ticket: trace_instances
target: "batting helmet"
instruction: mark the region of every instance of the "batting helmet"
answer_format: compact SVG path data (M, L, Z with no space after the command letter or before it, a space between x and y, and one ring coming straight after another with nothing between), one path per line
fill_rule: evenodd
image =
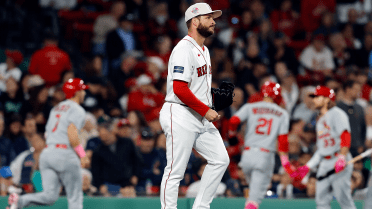
M273 99L275 103L279 104L282 98L281 93L281 89L280 84L274 82L268 81L267 81L262 85L261 90L261 92L262 96L267 97L269 97Z
M333 101L335 101L336 97L334 90L329 88L325 86L317 86L314 92L315 93L310 94L310 97L313 97L322 96L330 98Z
M77 91L84 90L88 89L90 87L87 85L85 85L83 80L79 78L73 78L75 79L70 79L64 83L62 89L65 94L67 99L72 98L75 94Z

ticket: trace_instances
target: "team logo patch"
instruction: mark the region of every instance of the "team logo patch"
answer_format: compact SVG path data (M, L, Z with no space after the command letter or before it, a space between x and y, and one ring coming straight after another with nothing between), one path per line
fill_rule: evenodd
M192 11L193 14L197 14L199 10L196 6Z
M174 71L172 72L177 73L179 73L183 74L184 70L184 67L180 66L174 66Z

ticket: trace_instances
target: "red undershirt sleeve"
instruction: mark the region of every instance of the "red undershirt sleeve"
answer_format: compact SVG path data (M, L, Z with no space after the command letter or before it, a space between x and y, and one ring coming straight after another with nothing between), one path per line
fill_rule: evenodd
M289 134L281 134L283 135L279 135L278 138L278 150L279 152L283 152L287 153L289 150L288 135Z
M204 117L207 112L210 108L199 100L191 91L188 86L188 83L184 81L177 80L173 80L173 90L176 96L186 105L191 108L202 116Z
M340 139L341 137L341 147L346 147L350 148L351 140L351 134L346 130L341 134Z
M240 118L238 116L234 116L230 118L229 123L229 131L236 131L238 127L241 122Z

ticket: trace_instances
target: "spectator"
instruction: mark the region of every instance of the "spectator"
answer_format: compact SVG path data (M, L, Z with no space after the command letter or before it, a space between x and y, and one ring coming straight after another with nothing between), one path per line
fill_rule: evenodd
M130 137L134 142L135 145L138 146L140 145L141 131L143 128L148 127L148 124L145 118L143 113L137 110L135 111L130 111L128 114L127 118L132 128L132 137Z
M323 13L329 12L333 13L335 12L336 2L335 0L304 0L302 1L301 2L301 13L302 25L306 32L312 32L317 29L320 25Z
M167 162L166 159L166 155L164 151L155 147L155 136L152 132L151 129L147 128L142 131L141 136L141 143L139 147L140 153L144 162L141 174L139 177L137 188L137 192L140 194L145 194L150 195L152 191L147 191L147 185L151 182L151 186L160 187L161 182L165 166Z
M286 36L291 37L294 35L297 29L297 19L299 18L299 14L292 8L292 0L285 0L281 2L279 10L275 10L271 12L270 19L273 25L273 30L275 31L279 31L283 32Z
M275 69L275 63L279 62L283 62L287 65L288 69L293 75L297 75L298 73L298 68L299 64L294 52L293 49L288 47L285 42L287 37L281 32L276 32L274 35L273 44L270 45L270 49L268 51L270 62L270 67L271 69Z
M356 60L355 62L358 67L362 70L368 69L369 67L369 63L370 57L372 50L372 34L367 33L366 35L365 33L363 47L359 50L356 53Z
M154 146L158 149L160 149L164 151L165 153L166 149L166 137L164 133L162 132L159 134L158 135L156 139L156 146Z
M132 30L133 30L133 24L131 19L129 15L124 15L119 18L119 27L118 27L107 34L106 41L106 54L108 58L109 62L109 67L110 71L119 68L121 59L121 55L126 52L134 50L137 48L137 44L136 37Z
M149 35L153 37L155 37L163 35L169 35L174 40L177 36L177 24L175 20L169 18L168 9L168 4L165 2L159 2L152 11L151 18L148 24Z
M10 164L9 147L10 149L10 141L9 139L5 137L4 133L5 127L5 123L4 119L1 114L0 117L0 167L5 166L9 166Z
M97 128L97 120L92 113L88 112L87 112L84 126L80 132L79 136L81 145L85 148L88 142L91 138L95 138L99 136Z
M124 95L124 93L128 93L129 91L130 86L134 83L135 83L135 79L129 79L135 77L135 68L138 63L138 58L140 57L140 53L135 51L129 51L121 55L121 62L120 69L116 69L118 70L113 69L113 71L110 77L110 79L112 82L115 88L118 92L119 97Z
M333 59L332 52L325 44L325 37L323 34L319 34L314 37L311 45L310 45L304 49L299 58L300 59L300 63L304 66L307 71L308 75L314 75L310 78L315 80L320 81L324 80L324 76L328 76L332 75L332 70L334 70L335 66Z
M58 38L54 34L47 32L47 33L44 39L44 46L42 49L38 50L32 55L29 67L29 74L38 74L44 79L46 83L46 87L50 87L58 84L61 80L61 76L63 72L71 70L72 68L69 55L58 47Z
M43 133L45 132L45 128L46 122L49 117L50 112L52 108L52 107L49 100L48 94L48 90L43 83L42 85L36 86L29 89L30 99L28 100L27 107L27 111L35 118L37 125L38 132Z
M10 77L14 78L17 82L21 82L20 81L22 74L21 70L17 67L22 63L23 57L23 56L21 52L17 50L12 51L10 50L6 50L5 52L6 58L6 62L1 64L0 65L0 92L5 92L6 90L6 82Z
M158 113L164 102L165 96L156 90L156 88L152 85L151 80L147 75L141 75L137 80L138 90L133 91L128 94L128 98L127 111L132 111L137 110L143 113L145 117L147 122L149 122L159 117Z
M186 197L189 198L196 197L197 194L199 190L201 181L199 180L191 184L188 188L186 193ZM215 196L220 196L224 195L224 194L226 190L226 185L223 183L221 181L217 188L217 190L215 194ZM208 164L207 162L203 162L200 166L200 167L197 172L197 175L199 179L200 179L202 175L206 165Z
M97 192L97 188L95 187L91 184L92 180L92 174L89 170L85 169L82 169L82 189L85 197L86 196L94 196Z
M351 132L351 140L350 153L354 156L358 155L364 151L364 146L366 135L366 125L363 108L358 104L356 102L357 98L358 98L361 91L361 85L354 81L346 81L343 87L344 91L344 95L341 101L337 103L337 106L344 110L348 116L350 124Z
M315 87L311 86L307 86L302 89L301 96L301 103L297 106L295 107L292 118L295 119L300 119L306 123L309 123L311 119L316 112L314 108L314 105L312 99L309 95L315 90Z
M239 38L245 40L247 37L248 33L252 31L253 27L253 15L251 11L250 10L246 10L242 12L241 17L241 22L239 26L238 35Z
M292 185L290 176L285 172L282 175L280 183L277 187L277 189L276 193L277 193L279 198L288 199L292 199L293 197L293 185Z
M85 101L84 99L83 107L89 111L91 111L95 108L98 107L102 108L106 113L107 111L107 107L104 99L102 95L106 83L105 82L102 77L90 77L92 78L86 80L86 82L89 86L89 88L86 92Z
M25 193L31 193L35 192L31 180L32 180L32 176L35 170L39 170L39 157L46 144L44 138L38 134L34 134L29 140L31 146L31 150L26 150L19 154L11 163L10 168L13 174L13 183L21 187Z
M95 20L93 32L94 31L93 41L92 39L93 44L92 53L95 55L104 55L105 53L105 46L106 36L108 32L118 27L118 21L121 16L125 14L126 6L124 2L122 1L117 1L112 4L110 14L100 16Z
M93 185L99 189L100 193L104 195L104 196L109 195L108 186L107 184L119 185L121 189L128 187L135 187L138 182L138 177L140 176L142 160L137 151L131 139L125 138L119 138L112 132L113 128L113 124L109 119L101 121L98 125L98 130L102 143L93 153L91 165L93 178Z
M278 79L282 89L282 92L281 92L286 109L290 114L297 102L299 94L299 88L294 77L287 68L286 64L283 62L277 62L275 65L275 73Z
M267 68L266 64L262 61L259 60L254 64L253 71L247 70L245 75L244 78L245 81L244 88L248 94L249 95L251 96L252 95L259 91L260 88L259 83L261 78L265 77L265 76L267 73Z
M346 44L348 48L353 49L354 49L358 50L362 48L362 44L361 41L354 36L354 30L351 24L347 24L343 26L342 31L343 36L345 39Z
M325 12L322 17L321 24L319 28L315 30L314 34L323 34L327 37L325 38L328 39L330 35L337 32L338 30L335 24L334 19L334 14L330 12Z
M233 69L233 64L229 58L227 53L223 45L224 44L216 39L214 40L211 56L211 66L213 66L212 75L213 79L218 80L227 80L229 79L234 80L235 77Z
M330 41L330 45L333 51L333 57L336 68L336 71L337 75L347 76L346 75L346 71L350 66L355 64L355 51L347 48L346 42L341 33L336 33L331 35L329 41Z
M2 166L0 170L0 196L7 196L9 187L12 185L12 173L9 167L7 166Z
M117 124L117 136L121 138L132 138L132 128L129 120L125 118L124 119L120 119Z
M146 55L150 59L156 59L154 60L163 76L160 77L166 78L169 58L171 54L172 48L172 41L170 37L166 35L164 36L159 36L156 40L154 44L156 50L147 52Z
M31 144L31 140L32 140L35 134L37 134L37 130L36 121L31 115L29 115L23 120L22 125L22 136L19 137L24 139L21 140L27 142L28 147L32 146Z
M0 95L0 105L1 111L3 112L6 123L8 123L7 119L8 121L10 119L11 115L15 114L24 115L26 110L26 104L22 90L16 80L11 77L7 80L6 85L6 92L1 94Z
M269 16L265 13L265 6L261 0L254 0L250 2L250 4L249 8L252 13L255 25L260 25L262 21L266 20Z
M44 8L51 7L54 9L59 10L71 10L75 8L77 6L78 2L77 0L66 0L62 1L58 0L40 0L39 3L40 6Z

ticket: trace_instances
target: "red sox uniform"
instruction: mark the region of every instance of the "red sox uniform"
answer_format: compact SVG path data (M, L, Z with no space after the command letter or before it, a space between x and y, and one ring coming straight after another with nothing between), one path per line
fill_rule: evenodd
M161 194L160 196L162 209L176 209L179 186L180 181L183 179L187 164L193 148L205 158L208 162L203 173L199 191L194 202L193 209L209 209L213 198L224 173L229 163L229 158L221 137L216 127L203 116L184 104L177 96L174 92L173 86L175 81L180 81L187 82L190 90L202 103L211 108L212 106L211 85L212 79L210 55L207 46L200 47L192 37L186 36L176 45L171 54L168 65L167 90L165 101L160 113L160 122L163 130L166 136L166 147L167 163L161 185ZM195 12L202 11L207 8L205 3L199 3L191 6L186 12L193 10Z
M319 165L317 173L317 178L326 174L326 173L334 168L337 160L341 145L341 136L344 131L348 131L350 134L350 126L348 117L344 111L337 107L333 107L325 114L319 118L316 125L317 139L317 150L307 165L311 169L313 169ZM345 167L343 171L332 175L324 179L316 181L316 199L317 209L331 209L330 203L334 195L343 209L351 209L355 208L354 202L351 195L351 178L353 167L353 163ZM348 161L352 159L350 152L345 159Z
M250 186L250 192L248 202L253 202L258 205L260 204L265 195L271 180L273 174L275 161L275 153L277 149L277 140L279 136L287 136L289 127L289 116L286 110L274 103L270 103L261 101L263 102L244 104L233 117L238 117L241 122L247 121L247 129L245 133L245 148L242 154L241 160L239 164L245 174Z

